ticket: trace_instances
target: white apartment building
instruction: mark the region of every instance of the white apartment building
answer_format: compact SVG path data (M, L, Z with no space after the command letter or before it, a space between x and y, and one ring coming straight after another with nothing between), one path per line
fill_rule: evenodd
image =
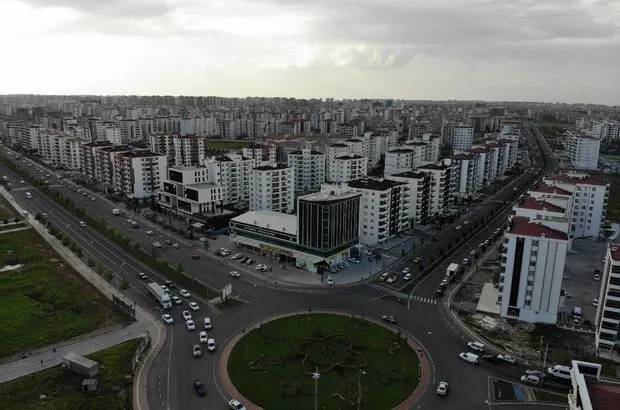
M149 141L150 151L166 155L170 164L175 167L203 165L205 160L207 143L206 137L202 136L189 135L185 136L162 134L154 134L149 137Z
M348 182L349 187L356 191L361 193L360 205L359 232L360 243L369 246L373 246L384 243L410 227L409 209L409 189L406 183L384 179L372 179L364 178Z
M121 153L114 157L114 187L116 192L124 194L131 198L141 199L153 196L160 187L163 179L166 173L167 165L167 158L165 155L157 154L147 151L131 151Z
M291 213L294 209L294 173L293 168L282 164L273 164L255 167L251 172L250 187L249 209L252 211L264 210L287 213Z
M327 178L331 175L332 160L338 157L348 156L352 156L352 150L351 145L347 143L342 142L340 143L336 143L326 144L325 149L325 155L326 165L325 170Z
M257 164L264 163L262 162L275 163L277 160L277 147L274 145L257 144L251 147L242 149L242 155L247 158L251 158L255 159Z
M571 219L570 234L576 238L592 237L594 239L598 238L602 227L605 221L609 192L609 183L601 178L583 173L572 172L549 176L543 179L544 183L571 192L574 197L571 211L572 215Z
M582 131L586 132L591 135L603 141L616 140L620 139L620 122L614 120L604 119L606 120L588 121L585 120L578 124L577 123L577 128Z
M385 158L384 177L388 177L394 174L397 174L413 170L415 166L414 154L417 152L412 149L404 148L396 148L390 150L385 153ZM420 157L416 159L420 162Z
M168 169L168 178L162 182L162 186L157 192L157 200L160 206L164 207L180 214L192 215L206 213L214 213L217 207L222 205L223 200L221 186L208 182L208 170L204 167L188 166L186 167L174 167Z
M405 142L404 145L409 148L410 145L416 145L412 143L422 143L426 144L425 151L425 155L422 161L431 162L436 162L440 160L441 137L438 135L427 132L418 137L415 137L410 140Z
M326 167L325 156L323 153L306 148L289 153L287 158L289 167L293 168L294 178L294 188L295 196L297 196L320 191L322 185L325 181L325 165Z
M412 171L408 171L400 174L395 174L390 177L390 180L406 183L408 187L409 201L409 216L412 223L421 223L427 219L429 215L429 201L431 186L431 177L428 173Z
M455 181L456 165L447 160L442 163L432 164L426 165L418 168L417 171L430 174L430 187L428 213L429 216L442 215L447 209L454 199L454 185Z
M578 134L568 131L565 135L564 147L573 167L577 169L596 170L598 167L599 153L601 141L599 138L583 134Z
M557 321L566 253L569 243L567 232L568 224L565 220L549 217L534 219L522 216L512 216L504 237L504 247L500 270L499 302L501 316L531 323L544 323L553 324Z
M326 180L331 183L345 183L357 179L365 177L367 174L367 158L359 155L345 155L330 159L328 163L329 172L327 175Z
M41 132L37 137L37 154L47 162L54 166L72 170L79 170L81 167L81 145L83 142L79 139L74 137L61 134L53 130L48 129Z
M478 163L477 158L478 156L472 153L461 153L450 156L450 158L455 166L455 174L454 178L455 182L455 196L462 198L468 198L480 188L476 177L477 173L477 165Z
M209 158L205 160L205 165L208 170L209 182L213 183L222 187L223 204L235 204L239 202L247 202L250 198L251 181L252 171L256 164L256 160L252 158L247 158L239 154L228 154Z
M607 248L601 280L600 292L598 297L599 303L597 309L595 322L596 326L595 339L595 344L598 356L616 361L620 361L620 245L612 242Z
M452 124L446 124L444 127L444 140L452 149L455 152L465 151L471 147L473 143L473 139L474 127L463 124L454 125Z
M366 156L368 159L368 167L373 168L378 165L381 159L389 149L396 146L398 136L397 132L391 131L393 132L386 132L378 134L368 132L364 134L363 138L366 149Z

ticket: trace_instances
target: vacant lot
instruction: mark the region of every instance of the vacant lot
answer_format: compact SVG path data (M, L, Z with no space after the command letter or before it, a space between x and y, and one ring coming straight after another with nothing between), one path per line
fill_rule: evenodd
M0 267L21 264L22 268L0 273L0 293L2 302L0 304L0 333L2 341L0 345L0 358L38 347L51 344L92 331L99 327L121 321L122 317L114 311L109 301L89 284L50 248L36 232L28 230L0 235Z
M207 149L223 150L230 149L238 149L245 148L250 146L250 141L230 140L216 140L208 139L207 142Z
M95 393L80 393L82 377L59 366L17 379L0 385L0 409L7 409L106 409L123 409L131 407L131 396L133 379L131 365L139 340L133 340L87 356L100 364L99 382L101 390ZM41 394L46 397L41 399Z

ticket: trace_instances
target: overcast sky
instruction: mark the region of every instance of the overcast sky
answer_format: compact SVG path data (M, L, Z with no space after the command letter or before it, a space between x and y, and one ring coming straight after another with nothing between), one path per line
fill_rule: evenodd
M468 99L585 102L620 104L620 0L158 0L1 0L0 5L0 35L2 39L0 66L0 93L182 94L187 95L328 97L343 98L374 97L426 99Z

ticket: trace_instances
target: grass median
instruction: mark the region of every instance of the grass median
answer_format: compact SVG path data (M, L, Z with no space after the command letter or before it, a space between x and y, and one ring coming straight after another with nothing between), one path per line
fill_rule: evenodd
M2 299L0 306L0 334L2 338L0 345L0 358L2 358L39 347L53 344L94 330L101 327L122 321L126 318L115 311L110 302L76 272L33 230L0 234L0 267L22 265L20 268L0 272L0 292Z

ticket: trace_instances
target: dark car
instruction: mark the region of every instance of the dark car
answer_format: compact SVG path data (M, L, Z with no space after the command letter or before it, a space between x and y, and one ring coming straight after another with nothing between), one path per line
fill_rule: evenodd
M437 288L435 291L435 296L436 296L440 297L444 295L444 289L442 288Z
M206 394L206 388L202 381L198 380L196 380L193 382L193 386L195 391L197 395L201 396L205 396Z
M485 355L481 358L484 360L491 363L496 363L497 361L497 357L495 355L487 354L489 355Z

